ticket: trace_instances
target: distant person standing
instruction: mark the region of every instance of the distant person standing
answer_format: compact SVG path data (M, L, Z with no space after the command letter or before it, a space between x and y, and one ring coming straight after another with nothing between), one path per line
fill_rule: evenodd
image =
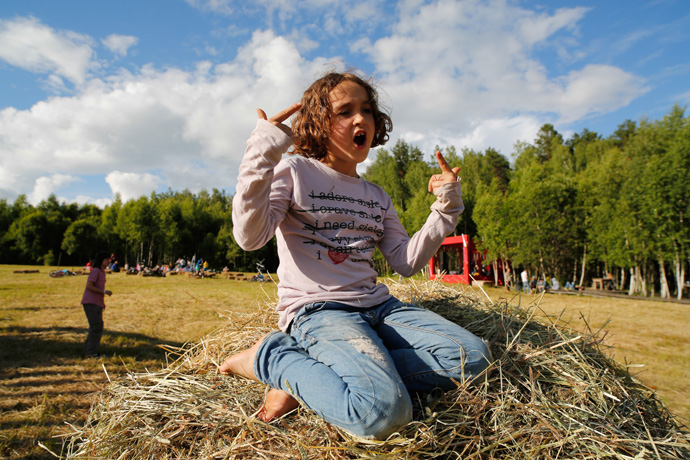
M102 335L104 326L103 317L103 311L106 307L104 301L105 295L111 296L113 292L105 289L106 277L105 270L110 262L110 254L104 251L100 251L96 255L93 261L91 272L88 277L84 293L81 301L89 324L89 330L85 344L85 349L84 353L85 357L99 357L98 349Z
M528 273L526 269L524 269L521 273L521 278L522 286L524 293L529 293L530 288L529 287L529 277Z

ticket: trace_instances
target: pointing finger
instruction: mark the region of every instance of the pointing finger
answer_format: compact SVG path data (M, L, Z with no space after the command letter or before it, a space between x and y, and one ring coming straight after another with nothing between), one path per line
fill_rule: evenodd
M259 119L267 120L267 116L265 112L262 109L258 108L256 109Z
M443 173L444 172L450 172L452 171L440 151L437 151L436 154L437 159Z
M271 117L270 121L274 122L281 123L286 120L296 112L299 110L303 103L299 102L294 104L288 108L283 110L277 114Z

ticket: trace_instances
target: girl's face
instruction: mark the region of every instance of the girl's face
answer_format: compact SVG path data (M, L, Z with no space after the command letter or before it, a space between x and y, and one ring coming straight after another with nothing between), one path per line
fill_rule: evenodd
M100 268L104 270L108 266L110 259L108 258L104 258L106 259L103 259L100 265Z
M365 88L355 82L343 81L330 91L331 115L331 127L328 137L327 155L320 161L337 171L357 178L356 166L366 159L375 134L375 122L368 94Z

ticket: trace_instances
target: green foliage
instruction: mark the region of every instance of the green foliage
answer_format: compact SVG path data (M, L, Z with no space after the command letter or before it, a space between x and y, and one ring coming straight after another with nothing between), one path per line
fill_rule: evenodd
M5 263L81 265L99 250L107 250L117 255L121 265L140 262L150 266L171 263L181 257L191 259L194 255L208 261L212 268L220 269L227 265L236 271L253 271L257 260L264 259L268 270L276 269L275 242L248 258L232 239L231 198L217 190L200 192L197 196L186 190L181 192L166 192L123 202L119 196L103 210L94 206L59 203L53 196L33 208L22 195L11 205L0 199L0 259Z
M40 206L32 212L21 217L12 224L10 231L15 240L15 244L21 255L40 264L54 262L55 255L59 250L62 240L62 236L71 222L49 201L46 206Z
M551 123L543 125L538 133L534 143L535 151L538 160L542 163L544 163L552 159L554 151L557 147L563 145L563 138L561 134L557 132Z
M512 245L510 234L509 208L506 204L505 191L501 190L502 185L498 179L494 179L489 186L481 185L477 190L479 198L478 198L474 212L474 217L478 227L482 229L483 249L488 250L488 255L490 259L502 258L503 259L509 259L513 256Z
M505 194L510 181L511 173L509 161L494 149L490 148L483 153L478 153L470 149L463 150L461 158L451 160L455 152L455 148L450 148L446 151L447 161L452 165L458 165L462 168L459 174L461 178L463 199L465 210L461 216L458 227L458 233L468 234L474 238L478 235L478 230L475 218L475 207L484 190L493 183L496 189Z
M117 194L112 204L104 209L102 213L98 230L98 236L102 246L109 249L112 253L121 254L124 252L125 246L124 242L121 238L117 226L119 214L122 208L122 203L120 195Z
M488 250L490 258L499 257L511 261L516 271L525 266L535 273L567 279L583 278L585 283L609 270L631 287L630 291L647 295L663 282L666 271L674 274L667 284L676 295L681 293L690 256L690 230L687 222L690 207L690 121L683 108L676 106L661 120L624 121L608 139L586 129L566 140L549 124L543 125L532 143L516 142L510 161L494 149L457 151L452 145L442 152L450 166L459 166L465 210L459 220L455 234L466 233ZM123 203L119 196L102 211L93 205L60 204L53 195L34 208L22 194L12 204L0 199L0 263L45 263L80 264L96 250L105 249L117 254L121 262L154 264L174 262L178 257L202 257L216 269L226 265L236 271L252 271L260 259L271 272L278 266L275 241L249 255L236 244L232 233L231 198L216 189L193 194L187 190L156 194ZM412 235L425 223L435 198L427 189L430 176L440 171L436 158L401 140L390 150L380 149L363 178L386 189L407 232ZM379 253L373 261L381 276L390 270Z
M5 264L12 263L21 259L19 252L16 248L15 243L15 237L11 230L13 222L18 219L19 215L16 206L12 206L8 204L7 200L3 199L0 202L0 262Z
M398 140L396 144L390 152L384 149L380 149L373 163L363 175L364 179L381 186L389 194L400 219L408 234L412 234L421 226L428 216L429 207L433 201L433 196L429 198L428 182L433 170L433 166L425 162L421 151L402 140Z
M71 223L65 232L61 247L68 255L76 255L86 262L92 258L99 248L100 242L98 235L98 219L92 216L90 217L82 218Z

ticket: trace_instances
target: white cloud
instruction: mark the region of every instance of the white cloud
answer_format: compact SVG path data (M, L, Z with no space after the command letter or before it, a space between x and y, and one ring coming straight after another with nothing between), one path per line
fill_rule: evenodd
M72 201L80 205L88 204L92 204L102 209L111 204L112 204L113 200L109 198L95 198L90 196L82 195L77 195Z
M101 41L107 48L115 54L122 57L126 56L129 48L136 45L138 42L138 38L134 36L124 35L112 34L107 37Z
M76 181L80 181L80 179L71 175L61 174L56 174L49 176L43 176L36 179L35 181L33 190L27 197L28 202L35 206L50 196L63 186Z
M208 11L224 15L230 15L234 12L230 5L231 0L185 0L189 5L199 9L203 11Z
M72 97L56 97L36 104L28 110L5 109L0 112L0 178L5 190L13 190L12 194L25 193L24 185L50 173L65 174L106 174L112 171L126 171L132 175L115 174L108 176L111 189L127 198L139 193L149 194L156 187L193 190L233 187L246 139L256 123L256 108L261 107L268 113L275 113L290 105L299 98L311 75L304 77L303 70L311 72L313 64L304 61L293 43L270 32L256 32L249 43L240 49L235 60L218 66L203 61L190 71L175 69L160 70L148 65L135 74L123 71L106 79L91 79ZM153 182L148 174L155 169L157 180Z
M306 30L317 35L317 39L327 36L332 39L345 42L351 36L357 33L371 34L379 24L388 21L393 8L387 0L350 0L346 2L339 0L304 0L297 2L290 0L256 0L252 2L245 2L239 7L235 7L233 0L185 0L187 4L202 11L235 18L241 14L254 18L261 18L264 27L278 31L282 35L289 36L295 33L304 34ZM228 32L233 33L237 26L233 25L228 28Z
M93 52L91 46L93 41L87 36L71 32L57 31L41 23L35 18L30 17L11 20L0 20L0 58L12 65L32 72L43 73L54 73L75 83L84 83L90 65Z
M270 115L294 103L314 78L331 69L343 70L345 57L329 55L316 45L318 33L296 28L282 37L269 30L256 30L231 61L221 63L199 62L190 70L147 66L131 71L122 70L97 78L87 73L91 57L90 38L64 32L56 32L31 18L0 22L0 58L20 67L49 73L45 83L59 92L65 80L82 82L71 97L54 97L37 103L28 110L4 109L0 113L0 197L30 192L38 197L60 186L43 178L86 175L105 175L112 191L126 199L146 195L155 189L192 190L234 187L246 139L255 125L257 106ZM395 127L389 147L400 137L413 143L429 154L436 145L481 150L492 147L509 157L515 140L533 141L542 123L563 123L622 107L646 90L637 76L611 65L564 66L560 74L538 58L539 51L552 47L558 55L578 55L576 28L588 11L581 8L560 9L551 14L524 9L513 1L445 0L430 2L407 0L398 3L396 12L390 11L386 31L376 35L364 33L327 50L334 53L361 53L370 59L385 106L390 106ZM347 3L330 0L306 0L305 5L275 3L285 16L332 9L319 20L348 31L349 21L361 20L363 31L377 20L365 16L362 2ZM6 51L8 27L27 28L50 36L50 47L39 40ZM191 6L221 13L231 11L230 1L186 0ZM105 45L124 56L135 42L117 35ZM54 42L62 43L64 49L89 51L75 54L76 64L54 50ZM38 57L22 61L20 50L33 50ZM109 198L80 196L88 202ZM341 15L351 5L351 16ZM383 4L374 1L373 12Z
M63 79L59 76L55 74L50 75L43 81L42 86L48 93L55 94L63 94L68 89Z
M442 148L453 146L459 151L464 148L470 149L479 152L492 148L510 159L515 143L519 141L532 143L544 122L537 117L529 116L516 116L509 118L483 119L471 124L464 129L456 131L440 129L433 132L421 131L406 131L400 137L406 142L418 146L430 159L436 145Z
M113 171L106 176L106 181L109 185L114 195L119 193L124 203L131 199L135 199L141 196L150 194L158 185L161 181L161 178L149 173L143 173L143 174L127 172Z
M449 140L449 145L461 146L478 151L483 151L490 147L493 148L505 156L509 158L514 146L516 142L521 141L530 143L534 141L536 134L544 123L537 118L528 116L518 116L511 118L482 120L468 133L459 138Z
M572 72L562 79L563 83L563 91L561 99L562 105L560 110L563 121L568 121L580 119L592 114L601 114L613 111L628 104L634 99L647 91L641 79L616 67L605 65L587 65L581 70Z
M558 75L537 58L539 52L550 47L561 54L578 43L572 38L587 10L583 8L561 8L550 14L525 9L512 2L501 0L488 1L467 0L463 1L439 1L431 3L412 1L401 4L399 21L392 27L392 33L371 43L365 39L355 42L352 48L369 56L393 105L393 118L397 136L431 145L443 139L477 140L495 120L514 120L517 114L540 123L565 123L595 114L610 112L623 106L646 91L643 80L619 68L607 65L590 65ZM505 142L501 149L508 156L512 150L505 151ZM517 123L524 128L534 126L530 124Z
M575 30L578 23L590 9L582 7L574 8L559 8L552 16L545 13L537 15L530 11L523 10L520 15L522 20L518 23L520 35L526 40L526 44L531 45L536 44L548 39L553 35L563 29Z
M355 31L361 31L366 35L371 35L371 31L376 29L379 24L392 13L390 5L385 11L383 0L352 0L347 2L339 1L334 1L307 0L308 8L318 11L319 25L322 31L338 40L342 40L342 37Z

